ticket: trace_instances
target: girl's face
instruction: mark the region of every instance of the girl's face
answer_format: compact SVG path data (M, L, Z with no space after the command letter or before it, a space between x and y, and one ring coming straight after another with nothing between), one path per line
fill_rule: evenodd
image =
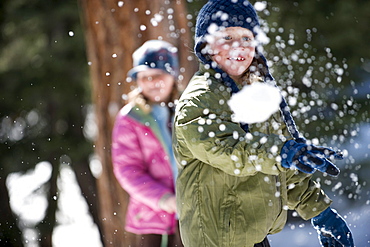
M207 49L212 56L212 60L216 62L219 66L223 70L232 77L238 77L242 76L244 72L248 69L252 62L255 55L255 42L253 33L249 30L245 28L239 27L229 27L215 33L207 40L208 45Z
M142 94L151 102L156 103L163 102L167 102L173 89L175 81L173 76L165 72L160 69L149 69L145 71L138 72L136 81L138 85L142 90Z

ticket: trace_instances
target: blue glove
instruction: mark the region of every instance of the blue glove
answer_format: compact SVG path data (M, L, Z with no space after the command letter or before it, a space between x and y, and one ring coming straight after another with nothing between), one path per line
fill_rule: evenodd
M319 215L313 218L312 218L311 222L314 227L317 231L319 235L319 239L323 247L354 247L354 242L352 236L352 234L345 221L336 211L329 207Z
M340 171L333 163L328 160L328 158L343 159L343 154L340 152L336 152L329 148L319 146L308 145L303 141L298 140L298 141L291 140L286 142L282 148L281 152L282 162L282 166L286 168L295 167L299 170L306 173L311 174L317 170L324 172L332 176L338 176Z

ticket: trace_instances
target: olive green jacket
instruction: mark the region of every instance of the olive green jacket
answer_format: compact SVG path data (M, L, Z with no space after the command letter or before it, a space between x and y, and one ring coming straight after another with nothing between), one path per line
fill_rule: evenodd
M218 247L229 246L248 247L260 242L269 234L273 234L281 231L285 224L288 210L296 210L303 219L309 219L317 215L328 207L331 201L315 182L311 180L311 176L297 171L283 168L280 164L279 157L280 150L287 137L285 124L281 119L280 113L275 114L265 123L249 125L250 133L246 134L238 123L233 122L231 118L232 112L227 103L230 98L230 91L220 81L216 79L214 70L206 70L202 65L200 69L194 76L181 97L176 110L173 139L174 151L178 163L179 171L176 188L181 233L182 239L186 247Z

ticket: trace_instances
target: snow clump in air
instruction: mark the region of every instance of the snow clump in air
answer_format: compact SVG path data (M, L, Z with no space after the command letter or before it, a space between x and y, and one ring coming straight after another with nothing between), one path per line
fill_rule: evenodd
M228 104L234 113L232 117L233 121L238 122L250 124L255 123L266 121L272 114L279 110L279 106L281 102L282 97L278 88L271 85L266 84L262 83L253 83L255 84L243 86L245 87L237 93L233 94L231 98L228 102Z

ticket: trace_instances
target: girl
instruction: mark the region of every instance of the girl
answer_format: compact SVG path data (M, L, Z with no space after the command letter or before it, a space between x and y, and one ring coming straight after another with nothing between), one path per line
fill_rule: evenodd
M329 207L331 201L311 178L311 174L317 170L336 176L339 170L327 159L331 155L341 159L341 155L330 149L306 144L304 139L300 138L292 118L287 110L285 100L281 105L281 113L276 113L265 122L249 125L233 122L231 118L233 113L227 104L232 94L236 93L246 84L260 83L272 81L265 59L258 46L258 37L261 33L256 12L251 4L245 0L211 0L199 12L196 25L195 52L201 62L199 70L189 83L176 108L173 145L176 158L179 165L179 174L176 185L181 235L185 246L202 246L206 247L237 246L251 247L256 246L270 246L266 236L281 231L285 225L288 209L297 211L304 220L314 218L313 224L318 229L323 246L353 246L352 235L344 220ZM290 140L288 130L294 139Z
M128 246L160 247L162 243L162 235L168 235L167 246L182 246L177 228L175 191L173 186L177 171L172 150L170 133L171 111L177 92L176 78L178 73L177 49L167 42L156 40L149 40L133 53L134 68L129 71L129 75L136 81L138 87L129 94L129 103L123 107L117 116L113 130L112 143L112 157L115 175L123 188L127 191L130 196L127 212L125 230L134 235L135 242L128 243Z

